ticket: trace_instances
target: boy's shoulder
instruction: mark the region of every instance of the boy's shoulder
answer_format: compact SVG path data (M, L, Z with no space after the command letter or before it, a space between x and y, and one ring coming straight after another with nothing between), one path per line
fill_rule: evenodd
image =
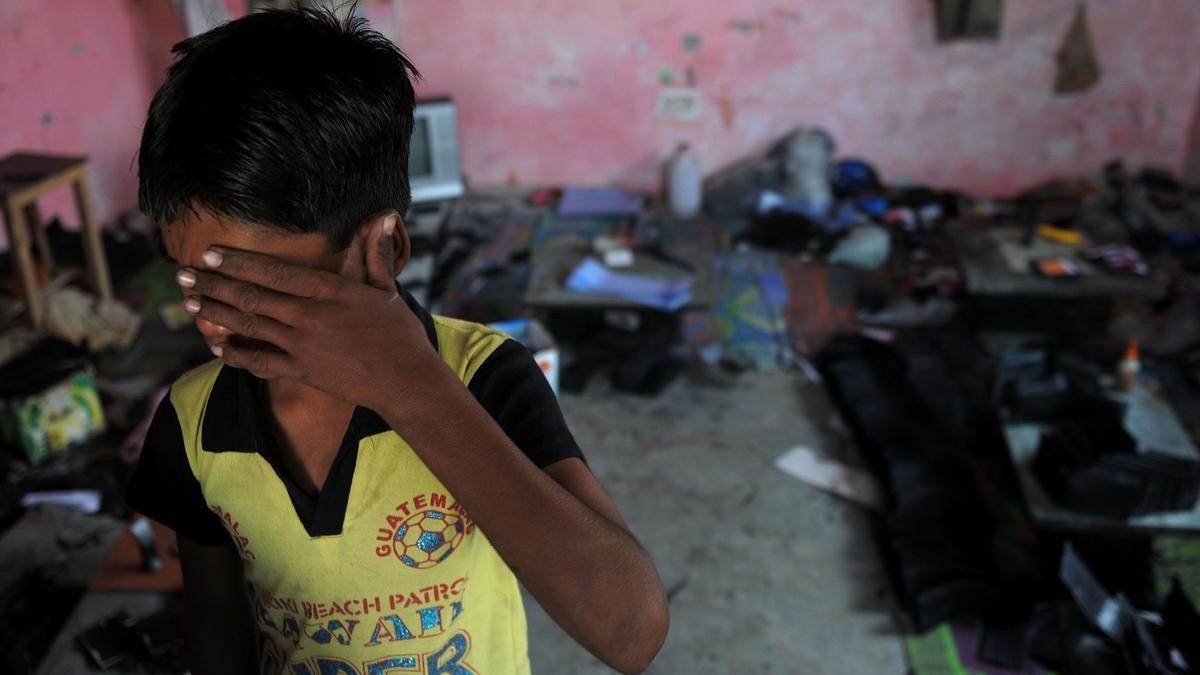
M506 334L489 326L473 322L433 314L432 319L437 339L437 349L443 360L467 383L479 369L502 345L512 339Z
M171 384L167 398L174 413L174 418L185 438L198 438L202 421L208 408L210 396L216 387L218 378L224 367L219 359L212 359L184 373Z
M488 325L470 321L437 314L430 315L440 335L442 331L451 331L467 335L508 337L506 334Z
M212 388L223 366L222 362L217 359L212 359L188 371L176 379L171 386L171 399L177 408L188 401L196 400L202 404L208 393Z

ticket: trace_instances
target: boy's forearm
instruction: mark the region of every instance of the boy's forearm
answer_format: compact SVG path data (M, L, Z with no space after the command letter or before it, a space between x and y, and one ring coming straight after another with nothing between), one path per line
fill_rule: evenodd
M591 509L528 460L450 370L438 362L419 375L409 372L393 391L404 392L385 410L376 411L407 440L428 467L462 503L524 585L559 624L593 654L622 672L640 672L654 656L665 638L667 610L662 584L647 553L621 525Z
M196 675L250 675L258 672L256 643L257 629L244 588L241 563L231 547L205 547L179 537L179 549L183 575L184 623L185 650L190 671Z
M254 643L256 634L254 625L239 621L230 622L227 617L208 617L201 619L189 611L189 615L185 617L185 651L190 670L195 675L252 675L258 671Z

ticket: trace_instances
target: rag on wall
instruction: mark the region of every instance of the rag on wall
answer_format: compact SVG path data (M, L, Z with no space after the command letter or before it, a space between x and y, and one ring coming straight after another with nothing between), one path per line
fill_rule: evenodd
M1094 87L1100 79L1101 72L1088 22L1085 4L1079 3L1076 9L1075 15L1057 54L1057 69L1055 85L1055 92L1059 94L1070 94L1084 92Z

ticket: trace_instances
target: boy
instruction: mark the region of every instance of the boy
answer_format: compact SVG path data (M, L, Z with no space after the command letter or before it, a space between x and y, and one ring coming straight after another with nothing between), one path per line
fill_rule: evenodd
M165 248L180 268L176 278L216 359L180 378L156 414L129 491L130 506L176 529L183 571L188 656L194 673L505 675L530 672L518 578L568 633L609 666L626 673L645 670L665 639L669 619L664 591L652 563L588 468L540 371L524 348L486 327L427 314L392 281L409 258L409 242L401 221L410 199L406 170L416 71L395 46L360 22L306 10L255 13L177 45L177 59L150 107L139 156L139 204L161 226Z

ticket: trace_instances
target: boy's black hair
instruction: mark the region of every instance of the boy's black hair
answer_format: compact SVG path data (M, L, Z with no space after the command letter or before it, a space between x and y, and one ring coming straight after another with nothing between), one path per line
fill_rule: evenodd
M177 57L151 103L139 150L139 207L157 223L165 223L196 209L299 233L325 233L333 251L348 247L358 226L371 214L390 207L404 214L410 203L408 160L415 96L411 80L420 74L399 49L360 18L338 19L330 10L298 9L259 11L174 45Z

